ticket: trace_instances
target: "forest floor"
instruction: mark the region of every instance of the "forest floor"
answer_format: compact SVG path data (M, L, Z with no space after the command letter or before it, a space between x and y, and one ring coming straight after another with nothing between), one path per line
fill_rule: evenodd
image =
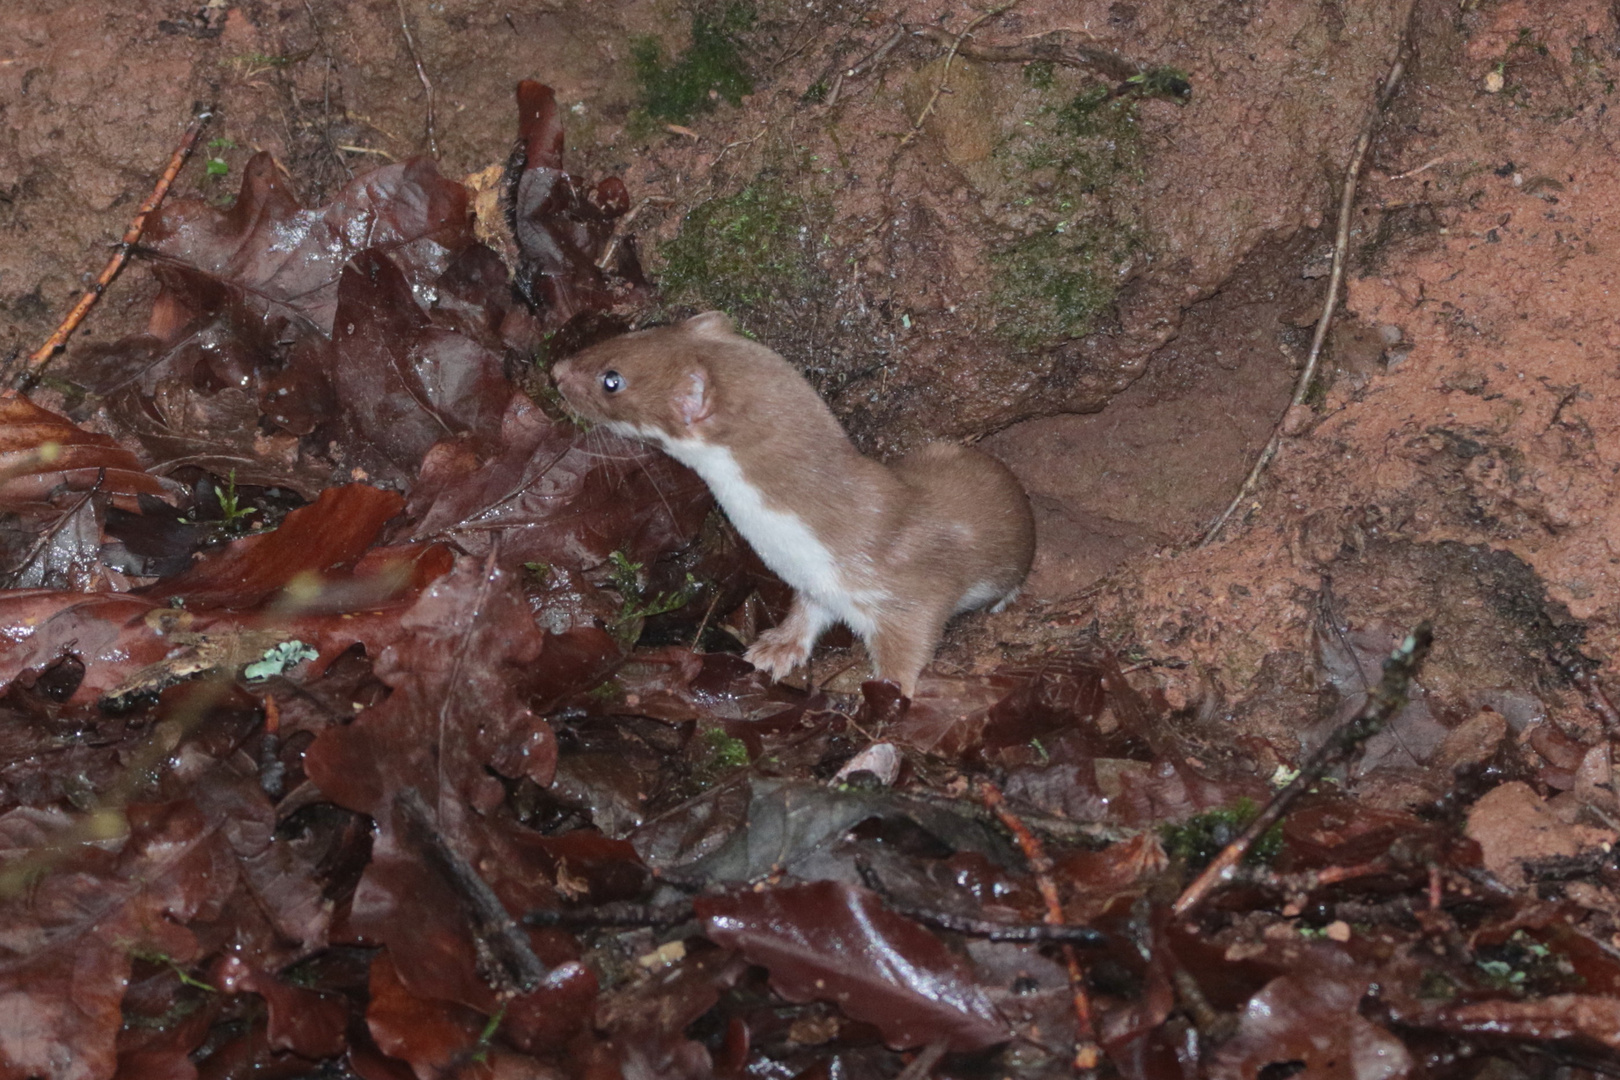
M1616 81L1620 15L1603 2L1029 0L987 9L943 0L530 0L499 7L462 0L210 0L204 7L14 0L0 26L0 744L0 1076L1059 1076L1094 1049L1104 1076L1572 1077L1620 1074L1620 796L1611 780L1620 648L1620 366ZM789 685L768 685L739 655L786 599L689 473L651 449L574 426L549 387L547 364L611 332L717 307L802 369L866 452L886 457L938 438L976 442L1018 473L1038 515L1037 563L1017 605L957 620L911 702L867 677L861 650L835 634ZM1384 706L1383 724L1309 789L1213 894L1183 892L1203 867L1347 721ZM59 356L30 360L100 270L189 126L206 114L196 146L125 268ZM1328 300L1336 251L1344 272L1315 377L1290 406ZM1421 624L1434 636L1414 675L1382 666ZM1278 453L1218 532L1208 534L1274 433Z

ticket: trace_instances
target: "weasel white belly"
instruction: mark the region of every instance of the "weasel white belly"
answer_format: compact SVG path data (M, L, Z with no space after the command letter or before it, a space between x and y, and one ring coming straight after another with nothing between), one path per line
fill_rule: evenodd
M864 638L875 630L874 612L888 597L881 590L851 588L846 567L841 567L828 548L800 516L769 506L758 489L748 482L728 447L692 439L673 439L658 431L644 433L657 439L667 453L700 474L738 532L747 540L765 564L791 586L809 596Z

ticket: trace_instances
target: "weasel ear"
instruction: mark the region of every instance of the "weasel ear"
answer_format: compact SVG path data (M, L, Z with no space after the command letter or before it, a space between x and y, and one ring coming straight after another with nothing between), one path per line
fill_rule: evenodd
M708 311L695 316L685 321L683 327L699 335L710 338L724 338L734 336L735 332L732 320L722 311Z
M708 418L713 413L712 388L706 373L700 370L692 370L686 374L685 379L677 385L673 403L677 414L685 425L689 428Z

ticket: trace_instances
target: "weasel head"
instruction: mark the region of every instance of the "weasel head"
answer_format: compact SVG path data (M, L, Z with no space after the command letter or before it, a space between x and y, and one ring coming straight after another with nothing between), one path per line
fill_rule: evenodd
M678 324L630 333L598 344L556 364L551 375L568 406L585 419L600 423L624 435L663 440L701 440L718 404L713 369L704 356L720 342L739 340L724 313L708 312Z

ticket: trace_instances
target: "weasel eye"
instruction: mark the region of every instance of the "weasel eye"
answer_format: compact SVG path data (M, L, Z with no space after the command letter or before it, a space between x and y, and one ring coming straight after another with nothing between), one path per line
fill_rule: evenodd
M615 394L624 388L624 378L616 370L608 370L601 377L601 385L606 393Z

